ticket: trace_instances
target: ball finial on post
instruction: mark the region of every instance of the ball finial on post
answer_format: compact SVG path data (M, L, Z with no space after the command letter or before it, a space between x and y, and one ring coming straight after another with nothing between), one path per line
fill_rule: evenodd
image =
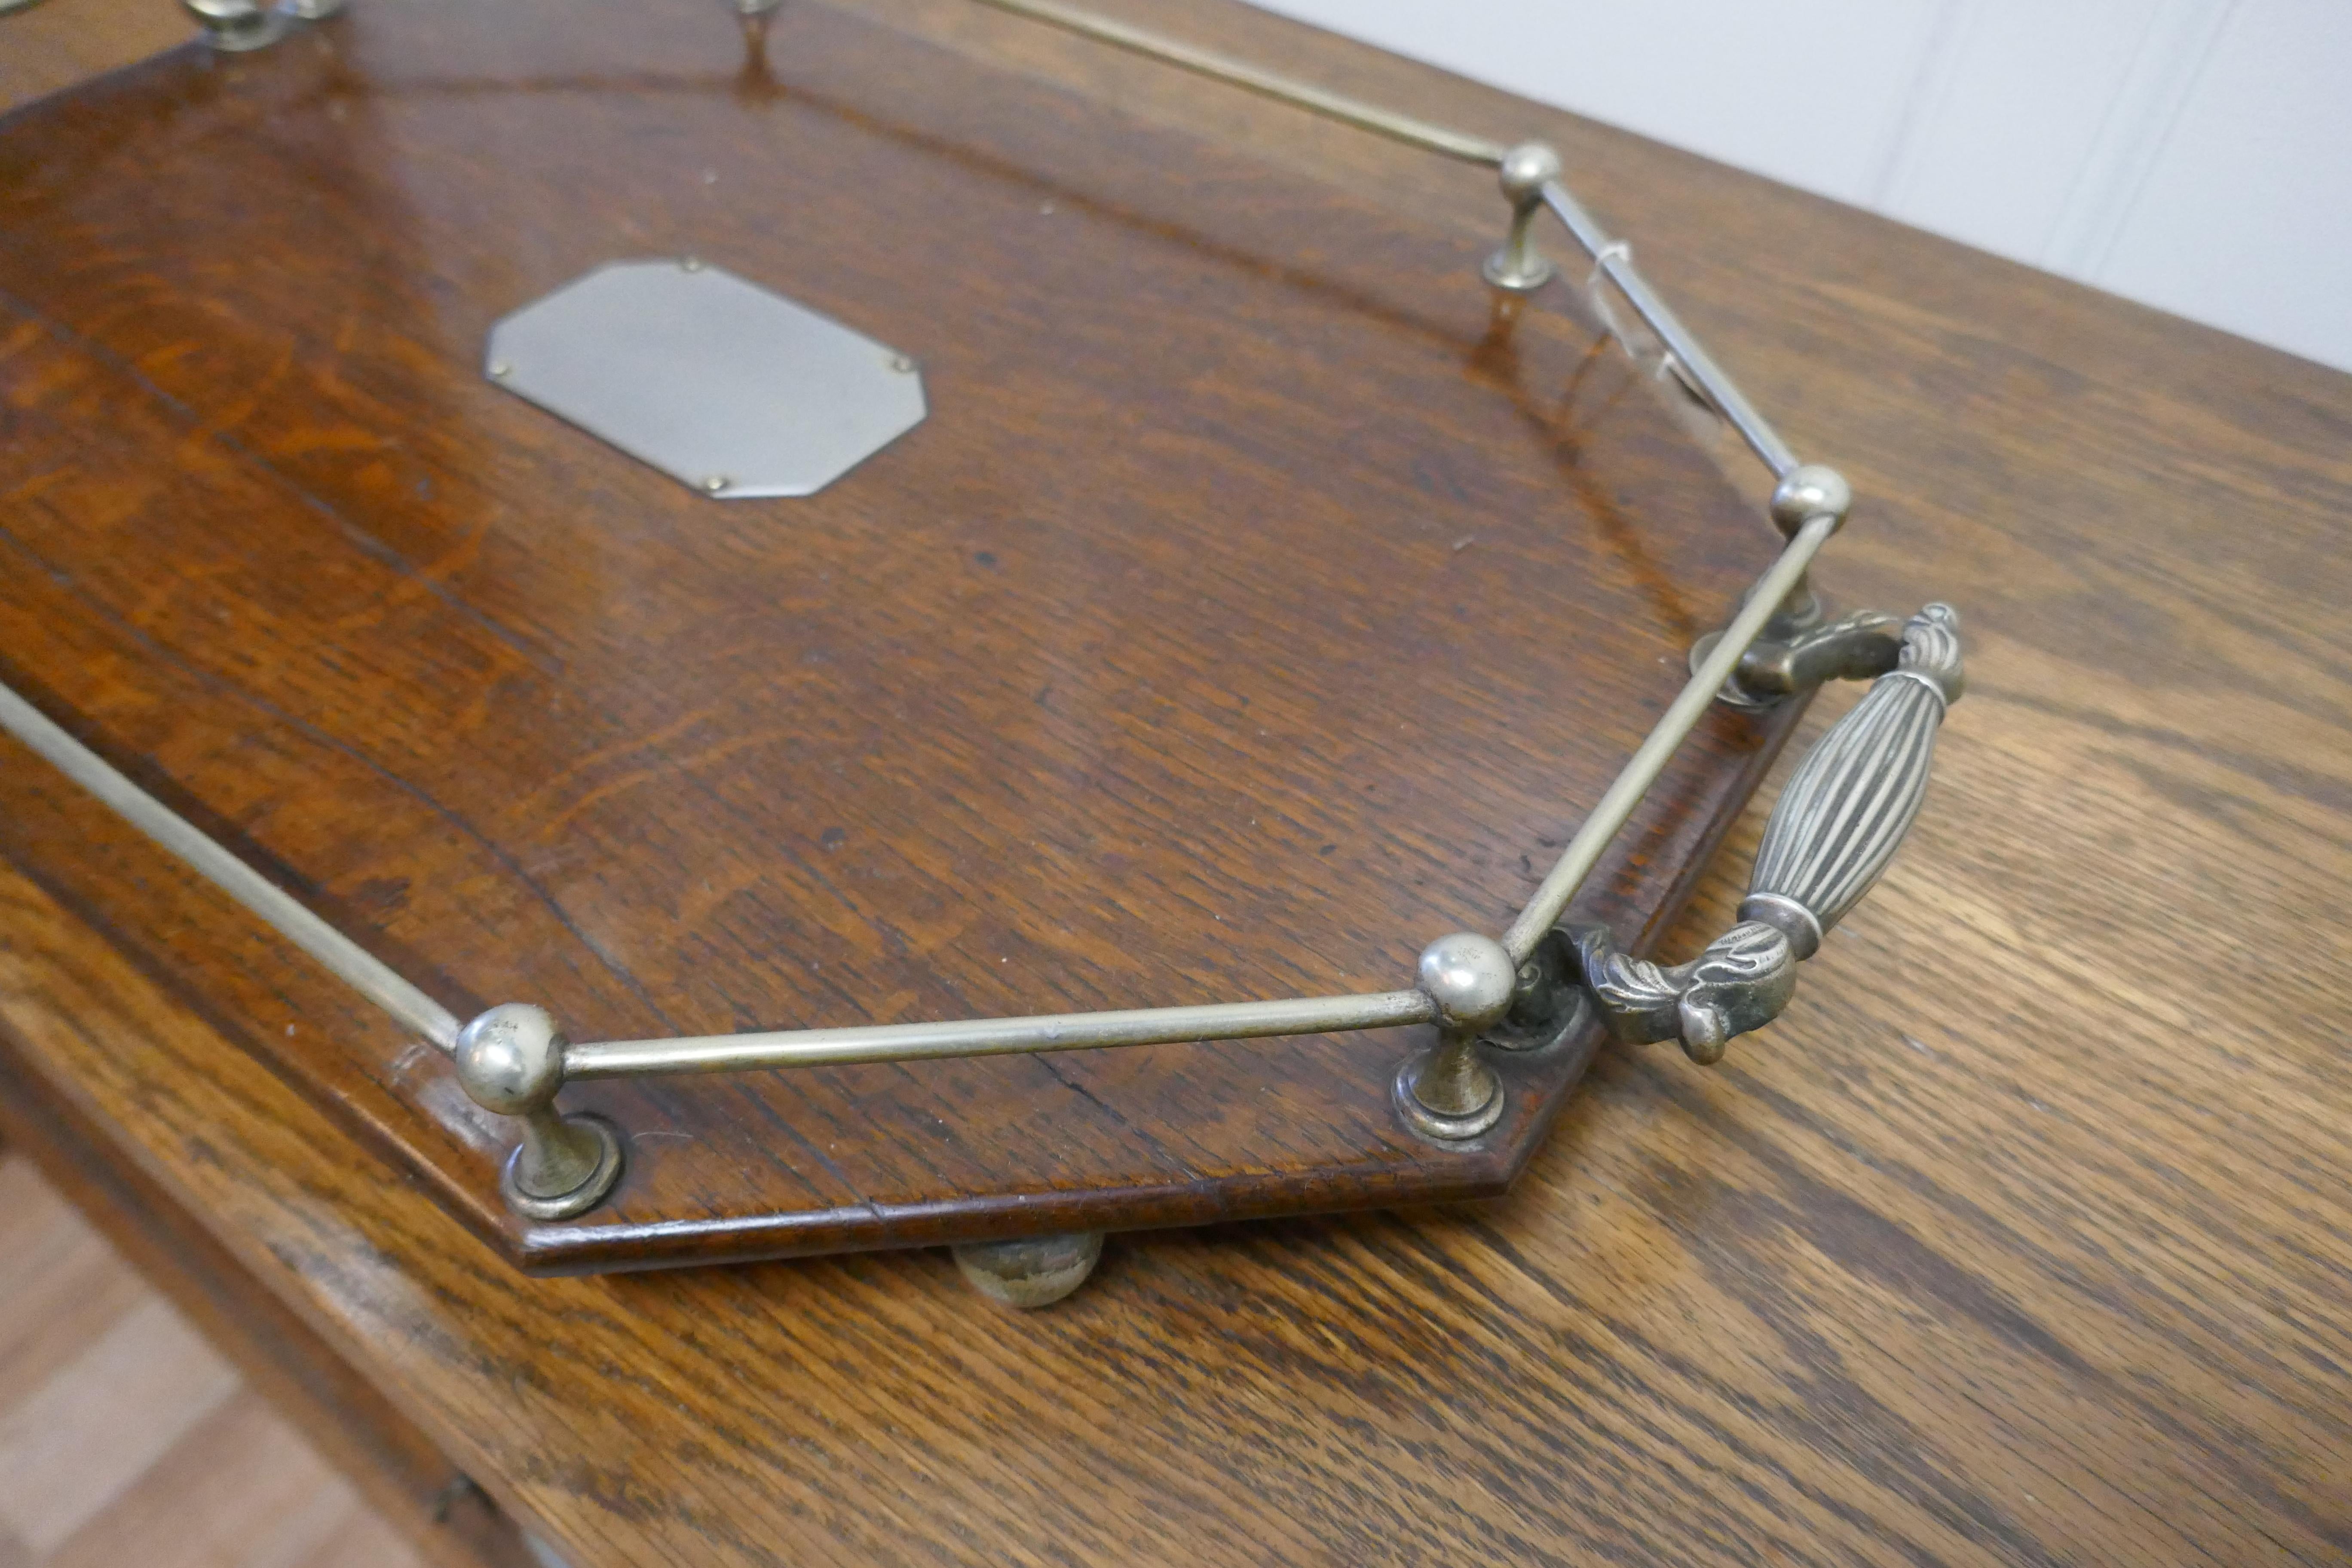
M1842 525L1854 500L1850 482L1837 470L1823 464L1803 464L1789 471L1777 484L1770 500L1770 517L1785 536L1792 536L1807 522L1821 515L1833 516Z
M1770 519L1785 538L1792 539L1808 523L1824 515L1834 520L1832 532L1843 528L1854 496L1849 481L1835 468L1818 463L1799 465L1781 477L1771 494L1769 509ZM1762 640L1786 642L1821 624L1823 616L1820 604L1807 575L1801 575L1763 630ZM1737 679L1725 689L1733 706L1753 706L1737 694Z
M506 1004L488 1009L465 1025L453 1051L462 1086L479 1106L503 1115L519 1116L551 1105L563 1079L562 1053L567 1042L558 1023L546 1009L529 1004Z
M1483 275L1493 286L1516 292L1529 292L1544 285L1554 274L1554 266L1533 243L1533 223L1543 204L1544 187L1559 177L1562 167L1558 153L1544 143L1529 142L1507 150L1497 165L1498 184L1512 206L1512 220L1505 244L1484 263Z
M609 1122L593 1115L562 1116L553 1106L563 1081L563 1056L568 1040L548 1010L530 1004L506 1004L488 1009L467 1023L458 1036L453 1054L459 1081L470 1099L486 1110L520 1120L522 1138L503 1169L500 1184L510 1207L530 1217L550 1220L573 1217L593 1208L607 1195L622 1173L622 1151L618 1133Z
M1423 951L1418 966L1419 987L1437 1004L1444 1025L1455 1030L1480 1030L1499 1021L1508 1011L1517 981L1517 967L1505 948L1496 941L1475 933L1457 932L1438 939Z
M1516 210L1540 202L1544 186L1561 176L1562 163L1558 153L1546 143L1531 142L1508 149L1497 167L1499 185Z
M1440 1031L1439 1044L1405 1063L1393 1086L1394 1103L1410 1127L1433 1140L1455 1143L1482 1134L1500 1119L1505 1099L1499 1076L1479 1053L1479 1034L1508 1014L1517 982L1517 967L1501 943L1475 933L1460 932L1439 938L1423 951L1418 965L1419 988L1434 1003Z

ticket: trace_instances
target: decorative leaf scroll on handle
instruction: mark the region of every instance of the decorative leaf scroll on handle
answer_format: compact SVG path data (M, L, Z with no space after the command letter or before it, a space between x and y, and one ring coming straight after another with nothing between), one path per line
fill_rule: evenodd
M1843 673L1878 675L1871 690L1821 742L1787 784L1768 822L1738 923L1688 963L1666 967L1620 952L1605 927L1575 926L1569 931L1580 975L1614 1037L1636 1044L1679 1038L1689 1058L1704 1066L1719 1060L1731 1037L1759 1027L1780 1014L1794 992L1796 963L1817 952L1826 932L1861 900L1889 863L1924 800L1937 731L1948 706L1962 695L1964 680L1957 614L1948 605L1932 603L1904 625L1899 641L1885 637L1887 616L1855 616L1824 632L1848 632L1844 647L1811 649L1808 662Z

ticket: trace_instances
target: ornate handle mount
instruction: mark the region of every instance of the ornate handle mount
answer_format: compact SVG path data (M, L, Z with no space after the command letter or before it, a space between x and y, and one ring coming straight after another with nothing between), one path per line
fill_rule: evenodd
M1865 613L1810 635L1791 664L1792 686L1832 674L1878 677L1864 700L1830 731L1787 784L1767 825L1738 923L1689 963L1666 967L1620 952L1605 927L1582 925L1568 931L1580 978L1613 1036L1632 1044L1679 1039L1692 1061L1709 1066L1720 1059L1731 1037L1762 1026L1783 1010L1794 991L1796 963L1817 952L1825 934L1860 900L1891 860L1924 800L1936 735L1947 708L1963 694L1964 678L1957 614L1947 605L1932 604L1903 624L1899 639L1887 636L1893 617Z

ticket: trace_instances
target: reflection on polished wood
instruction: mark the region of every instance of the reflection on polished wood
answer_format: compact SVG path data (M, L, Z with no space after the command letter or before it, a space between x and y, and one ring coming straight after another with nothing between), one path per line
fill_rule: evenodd
M1972 628L1971 696L1945 731L1931 804L1880 892L1832 936L1784 1019L1706 1075L1667 1052L1606 1051L1516 1194L1505 1204L1115 1238L1092 1286L1043 1316L982 1314L938 1251L635 1277L525 1280L251 1058L177 979L128 961L83 904L12 871L0 886L0 1018L19 1064L89 1107L95 1121L480 1480L583 1563L1677 1562L2315 1563L2352 1552L2347 1067L2341 1042L2352 919L2352 578L2341 545L2352 502L2352 384L2340 375L1239 9L1166 1L1119 13L1446 121L1550 136L1587 195L1801 449L1839 460L1864 498L1822 578L1848 604L1959 603ZM1373 181L1400 208L1482 232L1491 202L1438 171L941 0L872 0L852 8L1314 172ZM1752 808L1678 931L1683 952L1729 921L1761 813Z

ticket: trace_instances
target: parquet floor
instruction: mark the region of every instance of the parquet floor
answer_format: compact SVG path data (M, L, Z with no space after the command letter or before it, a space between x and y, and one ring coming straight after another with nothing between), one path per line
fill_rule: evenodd
M421 1568L419 1558L253 1392L166 1302L145 1285L20 1156L0 1157L0 1568Z

